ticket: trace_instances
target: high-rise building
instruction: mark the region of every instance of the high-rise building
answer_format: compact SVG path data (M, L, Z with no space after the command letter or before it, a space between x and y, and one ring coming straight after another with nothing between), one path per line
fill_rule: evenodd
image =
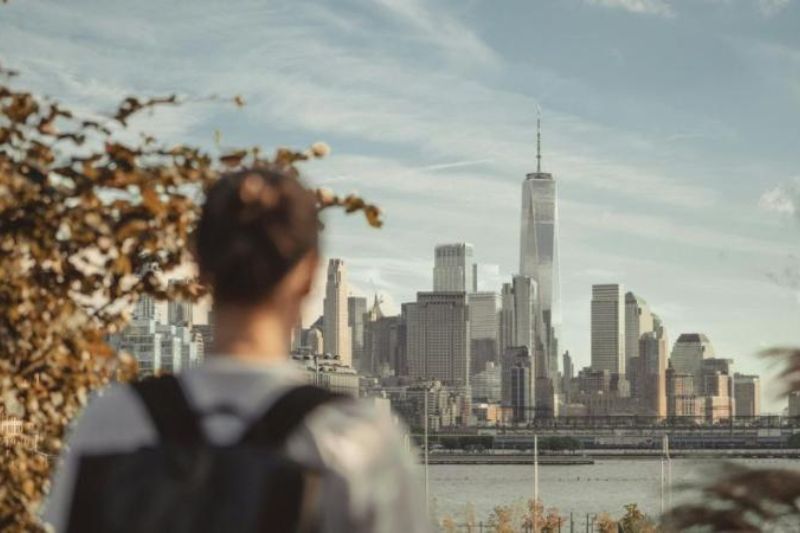
M555 328L560 323L560 291L559 270L557 186L552 174L541 171L541 136L540 121L537 119L537 170L527 175L522 187L521 230L520 239L520 275L531 277L538 285L538 299L537 306L543 325L541 342L545 349L546 368L538 370L542 376L555 376L558 370L558 354Z
M356 297L352 296L347 299L348 311L348 325L350 332L353 367L360 369L364 355L364 319L367 309L367 300L363 297Z
M191 328L194 324L193 313L193 305L191 301L177 300L170 300L167 304L167 322L169 325L189 327ZM170 280L170 285L175 284L177 280Z
M507 419L513 423L527 423L535 418L535 363L526 346L519 347L510 347L503 356L502 365L502 380L501 385L502 405L509 415Z
M735 412L735 417L755 417L760 416L761 412L760 407L760 398L761 394L760 387L760 377L757 375L749 375L734 373L734 380Z
M625 311L623 286L616 284L592 285L591 317L591 366L593 370L607 370L611 373L624 375L626 371L625 364Z
M639 340L643 334L648 332L653 331L653 316L647 303L644 299L632 292L628 292L625 296L625 334L626 368L633 357L639 357Z
M694 384L699 387L702 383L701 377L702 361L703 359L715 357L715 351L710 341L706 335L702 333L683 333L678 338L673 347L670 357L673 366L678 373L691 373L694 377Z
M638 341L639 351L639 356L631 360L637 363L635 374L637 375L636 388L633 392L633 396L639 399L640 411L642 415L663 418L667 416L666 386L667 354L668 342L666 332L662 326L655 331L649 331L643 334Z
M457 243L453 244L440 244L435 247L435 260L433 274L433 292L472 292L474 288L473 276L474 272L473 259L474 252L471 244L465 243Z
M469 295L470 330L471 334L471 374L484 371L487 362L499 363L498 342L500 296L493 292L477 292Z
M515 303L513 285L512 283L506 283L502 284L499 324L498 339L498 353L502 356L508 348L515 345Z
M318 355L322 355L324 348L324 337L322 329L313 326L308 330L307 337L307 344L311 354Z
M380 308L380 303L376 295L372 308L364 316L364 363L360 370L365 373L378 376L401 375L402 370L400 358L401 338L401 324L402 320L400 316L385 316Z
M537 327L540 322L539 307L539 296L538 287L535 280L529 276L514 276L513 282L514 300L514 347L525 346L532 357L536 358L536 349L537 343L540 339L537 335Z
M501 370L501 366L494 362L487 362L483 370L471 376L471 385L472 401L483 402L497 403L501 401L501 385L502 381Z
M701 380L699 385L695 382L696 395L704 397L706 403L705 410L706 422L715 423L722 420L729 420L735 415L734 376L732 369L733 360L721 358L708 358L701 361Z
M345 264L343 260L334 258L329 260L327 272L326 293L324 301L324 330L323 335L324 351L340 358L340 362L347 366L352 366L352 347L350 337L350 329L348 325L348 304L347 299L348 287Z
M572 384L575 376L574 371L574 364L569 351L565 351L562 357L562 369L563 367L562 384L561 389L564 395L564 400L567 404L571 402L572 392Z
M787 412L789 417L796 418L800 417L800 391L791 391L788 395L788 407Z
M419 292L416 304L407 308L406 340L407 362L410 377L427 380L438 380L450 386L468 386L470 365L470 328L468 298L466 292Z
M691 373L686 373L678 372L669 361L666 373L667 397L667 414L669 418L681 418L696 422L700 421L704 417L705 405L702 401L702 397L698 399L694 392L694 375Z

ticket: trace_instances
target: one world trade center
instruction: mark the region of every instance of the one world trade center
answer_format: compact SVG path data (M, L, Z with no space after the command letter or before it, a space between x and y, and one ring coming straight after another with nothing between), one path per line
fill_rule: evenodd
M537 165L536 172L528 173L522 187L521 235L520 244L520 275L532 278L538 286L538 305L541 315L541 328L545 331L539 331L537 341L542 357L537 363L537 375L555 380L558 369L558 348L555 328L560 322L560 305L558 247L558 212L556 183L552 175L541 171L541 144L540 121L537 119Z

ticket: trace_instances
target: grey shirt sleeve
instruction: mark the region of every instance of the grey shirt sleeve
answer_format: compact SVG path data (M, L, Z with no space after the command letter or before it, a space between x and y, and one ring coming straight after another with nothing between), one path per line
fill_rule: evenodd
M324 532L347 531L357 533L377 532L384 533L419 533L431 531L431 523L428 516L420 472L410 450L406 449L402 426L361 400L323 407L314 412L304 425L312 439L306 438L300 430L288 442L288 453L299 461L312 462L311 454L318 454L319 461L330 473L324 480L322 509ZM314 443L316 451L307 448L310 441Z
M73 490L76 479L80 457L85 453L101 453L110 450L120 451L131 450L156 440L156 434L142 405L129 386L114 384L92 400L73 424L67 436L68 441L56 467L49 494L42 510L42 518L44 522L51 525L57 533L66 530Z

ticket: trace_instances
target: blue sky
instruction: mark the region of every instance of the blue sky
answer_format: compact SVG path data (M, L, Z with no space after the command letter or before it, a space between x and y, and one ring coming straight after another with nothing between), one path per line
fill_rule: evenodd
M562 343L582 365L589 362L589 304L591 283L620 282L645 298L664 319L673 340L682 332L706 331L720 354L735 358L738 371L765 372L754 352L773 344L800 343L800 175L797 144L800 137L800 2L793 0L645 0L439 1L405 0L166 2L73 1L68 3L18 0L0 8L0 60L23 73L16 83L62 99L87 112L110 110L127 94L243 95L249 105L240 110L218 103L162 110L135 123L169 141L189 141L212 147L215 129L221 130L223 145L302 146L324 139L334 148L331 158L305 166L309 181L344 192L357 191L386 208L386 228L374 232L359 219L329 216L327 254L346 258L356 294L382 293L390 310L431 285L433 246L441 241L473 242L481 267L481 289L494 290L517 269L521 180L534 168L536 107L543 108L543 167L559 181L563 311Z

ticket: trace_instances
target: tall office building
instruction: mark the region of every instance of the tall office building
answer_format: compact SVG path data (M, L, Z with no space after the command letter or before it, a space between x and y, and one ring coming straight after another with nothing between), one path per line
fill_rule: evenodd
M471 335L471 373L475 374L484 370L488 362L499 363L498 342L500 296L494 292L481 292L469 294L470 331Z
M508 348L503 356L501 373L502 373L501 385L502 407L509 414L508 418L511 423L527 423L535 418L535 363L528 350L525 346Z
M639 356L630 361L636 361L637 365L635 372L637 376L636 389L633 394L639 401L640 413L646 416L651 416L662 418L667 417L666 379L668 342L666 332L663 327L655 331L648 331L641 336L637 344L639 348Z
M343 260L334 258L329 260L327 273L326 294L324 301L324 328L323 335L324 351L333 355L339 355L341 363L347 366L352 366L352 349L350 337L350 329L348 325L348 306L347 297L348 287L345 264Z
M193 313L193 305L191 301L175 300L170 300L167 304L167 322L169 325L189 327L191 328L194 324ZM176 283L176 280L171 280L168 284L172 285Z
M498 338L498 350L501 357L509 347L515 346L515 316L514 311L515 305L513 283L505 283L502 285L501 296Z
M472 245L467 243L457 243L453 244L440 244L435 247L435 260L433 274L433 292L473 292L474 286L473 278L474 274L473 257L474 253Z
M760 398L761 394L760 387L760 377L757 375L747 375L735 373L734 378L735 414L736 417L753 417L760 416Z
M401 333L402 318L398 316L385 316L380 307L380 302L376 294L373 304L370 309L364 316L364 360L360 370L365 373L378 376L401 375L402 371L401 351Z
M632 292L628 292L625 296L625 331L626 365L633 358L639 356L639 341L642 335L653 330L653 316L649 306L645 300Z
M703 359L715 357L715 351L710 341L706 335L702 333L684 333L679 336L674 345L670 357L670 359L675 370L680 373L691 373L694 377L694 383L698 390L698 394L701 394L702 379L701 372Z
M626 351L625 346L625 312L623 287L618 284L592 285L591 317L591 366L593 370L608 370L610 373L624 375L626 371L625 366Z
M407 318L406 331L406 353L409 374L412 378L428 380L438 380L445 384L453 386L468 386L470 365L470 325L467 293L462 292L419 292L416 304L405 309Z
M539 360L542 356L536 348L541 345L541 338L538 334L541 327L541 317L539 313L538 288L536 281L528 276L517 275L513 277L514 325L514 347L525 346L538 366L543 362ZM543 367L540 371L537 367L537 372L546 370Z
M348 309L348 326L350 331L351 345L351 352L353 364L353 368L362 368L362 364L364 357L364 320L367 309L367 300L363 297L356 297L350 296L347 301Z
M522 200L520 250L520 274L532 278L538 286L538 307L544 325L542 343L545 347L547 368L543 375L556 375L558 367L558 353L555 327L560 323L560 295L558 241L558 212L556 183L552 175L541 171L541 144L540 121L537 119L537 172L529 173L522 185Z

